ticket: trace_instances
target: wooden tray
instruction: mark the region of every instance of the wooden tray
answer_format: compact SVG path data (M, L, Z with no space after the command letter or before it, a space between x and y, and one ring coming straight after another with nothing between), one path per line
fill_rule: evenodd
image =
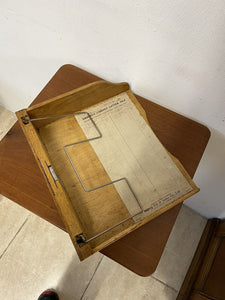
M157 210L140 221L136 221L131 216L120 196L114 186L110 185L102 189L87 193L83 190L79 180L74 178L74 168L68 167L68 162L59 150L65 145L74 142L73 137L69 135L67 129L72 127L72 131L76 132L76 138L85 139L85 135L73 116L68 115L77 112L124 92L128 93L134 103L147 123L147 119L143 110L131 92L127 83L115 84L104 81L98 81L72 91L31 107L26 110L17 111L17 117L31 147L49 188L54 198L55 202L79 256L81 260L100 250L121 237L139 227L192 195L199 190L192 181L177 159L172 158L193 189L175 201ZM107 173L102 166L90 144L88 142L82 145L83 160L85 163L85 157L88 155L90 161L94 163L97 176L106 178L110 181ZM87 166L80 171L84 175L89 172L89 179L92 179L93 167L90 171ZM71 152L71 157L75 158L80 155L78 146ZM62 118L46 118L53 116L58 116L60 115L67 115ZM120 224L120 220L128 220ZM97 237L92 240L88 237ZM111 231L106 229L112 227ZM95 186L95 182L91 182Z

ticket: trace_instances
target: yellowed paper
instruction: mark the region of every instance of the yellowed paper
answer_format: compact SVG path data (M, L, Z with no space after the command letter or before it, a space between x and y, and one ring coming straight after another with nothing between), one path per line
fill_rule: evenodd
M136 216L135 219L137 221L170 203L193 190L191 186L175 164L169 155L130 99L127 93L125 92L84 110L89 113L102 134L101 138L90 142L98 157L112 181L122 178L126 178L131 186L132 191L124 180L120 181L114 185L117 190L131 215L135 215L143 209L145 212ZM97 131L90 119L84 115L77 115L76 118L78 122L88 139L92 138L98 135Z

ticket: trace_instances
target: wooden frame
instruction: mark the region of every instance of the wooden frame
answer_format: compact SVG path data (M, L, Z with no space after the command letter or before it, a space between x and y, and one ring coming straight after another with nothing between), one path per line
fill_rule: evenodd
M58 181L56 182L49 169L53 165L55 169L55 160L59 161L57 155L50 154L46 147L47 142L46 137L49 133L49 128L52 127L55 129L59 128L63 125L59 119L48 119L31 122L28 120L33 119L42 118L51 116L69 114L86 108L123 92L127 92L145 120L147 121L144 111L129 89L128 83L113 84L105 81L99 81L87 85L39 104L32 106L26 110L17 111L17 117L31 147L48 186L54 198L55 202L79 256L82 261L93 253L102 249L116 240L144 224L181 202L195 193L199 190L195 185L185 170L177 159L172 157L174 161L193 188L193 190L172 203L169 204L163 208L142 220L136 223L132 220L130 220L98 238L94 241L89 243L80 243L79 238L86 230L81 211L81 206L77 206L74 210L74 203L70 192ZM118 206L117 210L120 210L125 217L130 215L124 206L118 194L112 185L108 191L116 201L114 206ZM58 168L61 172L64 166L59 164ZM96 208L96 218L101 216ZM88 151L91 151L88 144ZM85 221L88 219L86 215ZM94 158L94 153L91 154ZM114 218L112 213L112 220ZM55 124L58 126L53 126Z
M187 299L196 300L206 299L217 300L224 299L225 292L224 283L224 259L225 255L224 252L225 224L225 220L218 219L214 218L208 220L199 243L185 278L178 295L176 300L189 300ZM223 248L220 249L221 245Z

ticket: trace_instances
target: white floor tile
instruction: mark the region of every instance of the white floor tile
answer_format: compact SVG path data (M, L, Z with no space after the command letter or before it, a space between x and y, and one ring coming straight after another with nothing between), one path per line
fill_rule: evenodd
M0 196L0 257L2 256L4 252L10 244L13 239L16 235L25 221L29 214L29 211L26 210L17 204L13 202L1 195Z
M123 267L111 260L106 257L104 257L102 261L84 295L82 300L142 300L175 300L176 298L177 292L155 279L151 277L142 277L137 275Z
M0 260L0 299L7 299L14 300L23 299L36 300L41 292L48 288L56 288L61 296L60 300L73 300L80 299L101 258L101 254L98 253L87 259L81 263L78 258L68 234L45 221L35 215L31 215L26 223L11 244Z
M0 107L0 141L3 138L8 131L14 124L16 122L16 118L15 114L8 110L7 110L1 106Z
M170 236L158 266L153 276L163 282L172 287L176 290L179 290L183 281L197 247L203 231L207 220L189 208L183 205L177 219Z

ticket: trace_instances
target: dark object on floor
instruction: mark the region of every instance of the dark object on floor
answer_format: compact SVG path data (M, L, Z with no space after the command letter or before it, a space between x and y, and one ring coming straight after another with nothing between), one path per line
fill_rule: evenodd
M59 300L59 298L57 294L54 290L48 290L44 291L39 297L38 300Z

